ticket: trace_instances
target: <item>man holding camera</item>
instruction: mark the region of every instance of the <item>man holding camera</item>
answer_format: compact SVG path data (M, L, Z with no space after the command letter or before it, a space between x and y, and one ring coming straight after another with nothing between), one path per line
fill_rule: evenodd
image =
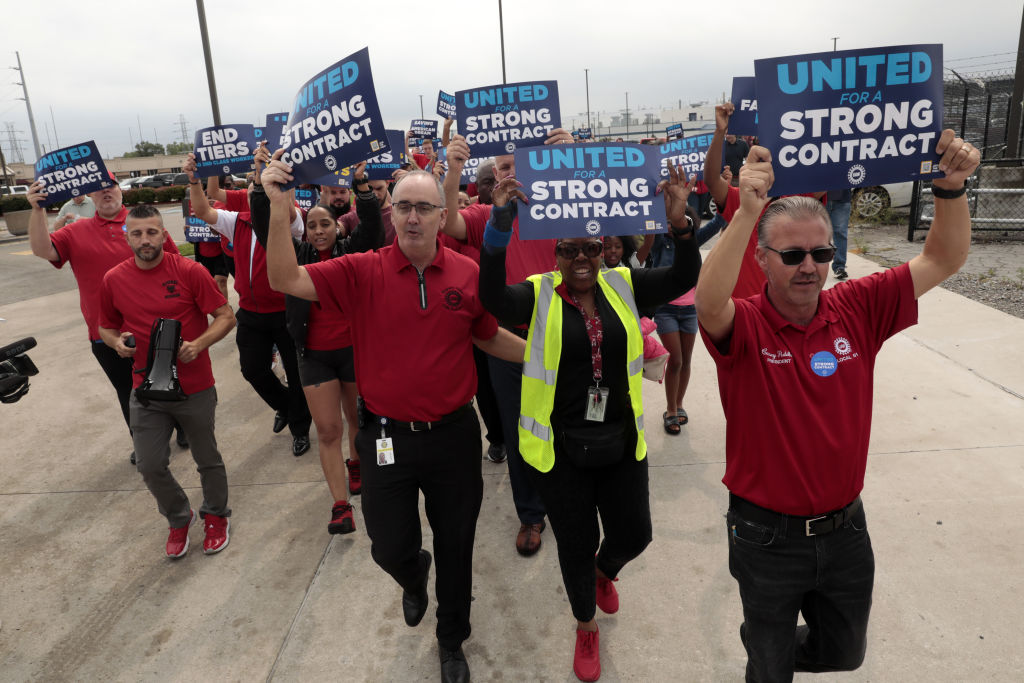
M123 358L134 357L134 388L129 403L130 421L137 457L137 468L171 527L165 554L176 559L186 555L189 545L188 532L196 517L187 496L169 470L169 437L176 422L182 426L191 444L191 452L198 467L204 499L199 511L205 523L204 553L211 554L221 551L229 542L229 518L227 478L213 431L217 397L207 348L224 337L235 325L234 314L204 266L184 257L164 252L161 247L167 237L159 211L151 205L138 205L128 213L125 226L127 242L135 256L111 268L103 278L99 294L99 334L104 343ZM149 351L154 322L162 318L180 322L180 346L170 368L159 368L162 360ZM146 374L166 369L165 377L176 378L184 397L180 400L156 400L139 393Z

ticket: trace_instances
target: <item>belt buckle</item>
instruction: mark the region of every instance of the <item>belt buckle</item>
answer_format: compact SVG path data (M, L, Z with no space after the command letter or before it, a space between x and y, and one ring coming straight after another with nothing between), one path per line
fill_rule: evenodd
M422 424L426 424L426 429L422 428L418 429L415 422L410 422L409 424L411 432L419 432L430 431L432 427L432 423L428 422Z
M805 535L809 537L818 535L811 531L810 525L814 522L820 521L825 519L829 517L829 515L823 515L805 521Z

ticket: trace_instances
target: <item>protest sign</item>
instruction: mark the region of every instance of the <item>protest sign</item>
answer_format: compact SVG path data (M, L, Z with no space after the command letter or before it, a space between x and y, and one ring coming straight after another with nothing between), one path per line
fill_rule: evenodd
M775 180L772 196L882 184L939 176L935 146L942 129L943 89L942 78L942 45L924 44L820 53L755 61L756 92L758 101L758 132L760 143L772 152Z
M436 120L420 119L413 119L409 127L418 138L434 138L437 134L438 125Z
M667 224L664 202L655 192L660 176L661 157L656 146L622 143L587 143L567 145L562 144L516 150L515 157L516 174L530 203L519 207L519 235L521 239L543 239L559 237L647 234L666 232Z
M35 162L35 180L44 182L43 191L48 194L44 204L49 205L113 186L115 182L110 178L100 153L92 140L49 152Z
M734 113L730 116L728 132L734 135L758 135L757 125L758 121L755 77L734 77L732 83L731 101L734 106Z
M456 100L455 95L451 95L443 91L439 91L437 107L437 114L443 118L447 119L450 118L454 119L456 116Z
M400 130L389 129L386 131L389 148L380 154L367 160L365 174L369 180L391 180L393 172L400 168L406 161L404 150L404 131Z
M552 129L561 127L557 85L557 81L538 81L482 87L457 92L457 130L464 135L473 155L479 157L513 153L517 148L542 145Z
M326 175L312 181L312 184L334 187L351 187L352 173L352 167L346 167L342 169Z
M310 182L381 153L388 148L385 129L376 98L367 47L326 68L308 80L297 93L285 131L283 161L292 165L294 179L285 189Z
M658 148L661 155L660 179L669 179L668 162L681 167L686 174L687 179L695 177L699 180L703 180L703 171L704 161L713 138L712 134L700 134L663 143Z
M593 138L592 129L588 127L589 128L582 128L578 129L577 133L580 140L589 140Z
M295 199L299 207L307 212L315 206L319 199L319 193L313 189L309 189L295 188Z
M234 124L209 127L197 130L194 141L194 152L196 160L196 177L204 177L241 172L247 172L251 168L256 145L255 128L247 124Z
M202 242L220 242L220 234L213 230L210 226L200 219L195 216L191 209L190 197L186 194L182 201L182 211L185 221L184 232L186 241L191 243Z
M683 135L682 125L680 123L676 123L671 125L666 128L666 140L670 141L675 140L682 139Z
M265 125L262 127L254 127L253 134L256 144L266 141L268 146L272 152L283 146L284 142L285 130L287 126L288 118L288 112L282 112L280 113L267 114L265 118Z

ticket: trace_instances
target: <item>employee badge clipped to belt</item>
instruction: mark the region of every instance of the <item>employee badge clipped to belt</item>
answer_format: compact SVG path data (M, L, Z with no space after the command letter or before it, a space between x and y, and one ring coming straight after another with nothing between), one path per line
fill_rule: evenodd
M381 417L381 438L376 440L376 448L377 462L378 466L392 465L395 461L392 439L386 435L387 418Z

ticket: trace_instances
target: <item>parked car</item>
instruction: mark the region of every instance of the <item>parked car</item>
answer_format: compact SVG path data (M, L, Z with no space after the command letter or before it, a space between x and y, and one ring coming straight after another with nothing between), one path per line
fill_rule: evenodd
M902 182L858 189L853 192L852 199L852 216L856 218L871 219L878 217L884 210L909 206L912 198L913 182Z
M153 176L149 175L125 179L119 183L119 187L124 191L138 188L142 182L146 181L152 178Z
M163 173L150 176L138 183L135 187L160 188L172 185L175 175L171 173Z
M28 191L28 185L12 185L10 186L0 186L0 196L17 195L27 195Z

